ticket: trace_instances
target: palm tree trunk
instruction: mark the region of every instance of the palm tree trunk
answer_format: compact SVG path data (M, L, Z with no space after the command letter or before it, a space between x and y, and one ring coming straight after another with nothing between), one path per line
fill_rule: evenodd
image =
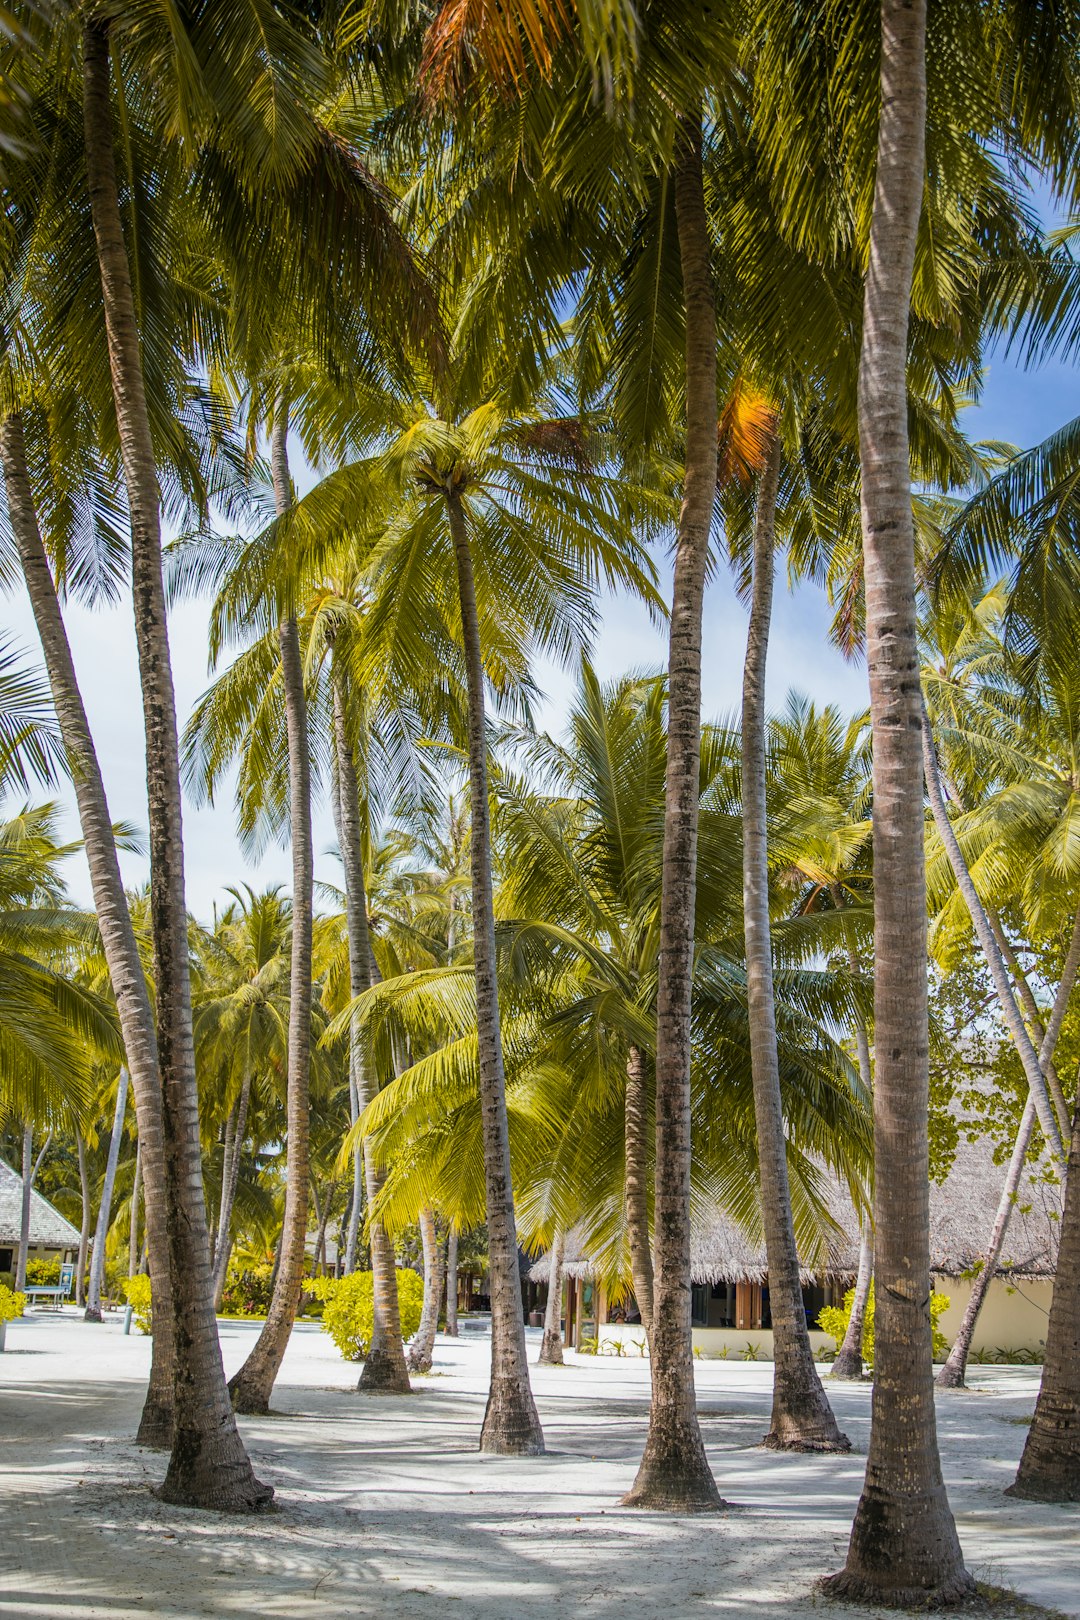
M1045 1502L1080 1502L1080 1097L1073 1118L1056 1276L1048 1326L1041 1388L1016 1479L1008 1494Z
M968 910L994 985L997 997L1022 1065L1030 1092L1034 1100L1039 1121L1051 1150L1059 1160L1065 1159L1058 1122L1043 1070L1013 994L1004 960L973 882L945 805L933 734L924 705L920 707L920 718L925 781L934 820Z
M85 1301L86 1275L91 1210L89 1181L86 1164L85 1144L80 1132L76 1137L81 1193L81 1226L76 1275L75 1302L77 1308L83 1308Z
M420 1324L408 1352L408 1367L412 1372L427 1373L431 1370L439 1312L445 1280L444 1257L434 1212L429 1208L422 1208L419 1215L424 1265L424 1294Z
M191 1013L178 738L162 575L159 494L142 369L138 325L120 213L111 113L109 22L91 14L83 24L84 141L89 195L102 289L110 370L131 523L133 601L144 715L157 1023L170 1285L175 1350L173 1443L162 1498L181 1505L242 1510L263 1505L273 1492L256 1481L235 1424L223 1370L212 1301ZM150 1187L152 1118L138 1121L147 1151L146 1179Z
M357 1142L352 1150L353 1170L352 1188L347 1218L344 1251L344 1274L348 1275L355 1271L362 1211L364 1170L362 1143ZM360 1114L358 1089L353 1071L353 1037L350 1033L350 1070L349 1081L350 1125L355 1130Z
M230 1178L237 1108L235 1104L227 1116L222 1142L222 1166L218 1213L215 1225L210 1232L210 1248L212 1269L215 1273L219 1251L226 1193Z
M561 1327L562 1318L563 1262L565 1246L565 1235L561 1230L554 1233L549 1260L548 1293L545 1310L544 1333L538 1361L538 1365L564 1366L563 1344Z
M967 1362L978 1317L996 1271L1015 1204L1036 1118L1034 1095L1029 1093L1016 1138L989 1241L983 1268L975 1279L963 1319L947 1359L935 1381L941 1388L961 1388L965 1386ZM1032 996L1031 1034L1040 1041L1039 1064L1044 1073L1049 1072L1060 1031L1080 968L1080 914L1078 910L1062 975L1044 1033L1038 1021L1038 1009Z
M101 1323L102 1319L101 1296L105 1273L106 1243L110 1224L112 1199L124 1128L129 1076L126 1068L121 1068L118 1082L114 1118L93 1246L85 1320Z
M858 1268L848 1326L832 1367L831 1377L838 1380L861 1380L864 1369L862 1343L870 1286L873 1275L873 1243L868 1223L865 1216L860 1227L860 1242Z
M750 1041L760 1183L774 1349L774 1377L771 1425L764 1444L773 1449L849 1451L848 1438L840 1433L817 1373L807 1327L791 1205L777 1046L770 918L766 794L766 670L774 585L775 519L781 457L779 438L774 432L759 483L754 526L752 592L743 683L742 745L743 901Z
M166 1449L172 1443L175 1360L166 1214L166 1190L161 1085L155 1025L142 964L120 871L104 784L79 686L55 585L40 532L29 476L22 420L16 413L0 426L0 447L10 520L35 621L76 798L95 907L134 1092L139 1138L143 1148L144 1201L152 1287L157 1308L149 1384L136 1439L142 1445Z
M135 1276L139 1258L139 1201L141 1189L141 1171L142 1149L141 1140L137 1138L130 1209L129 1232L129 1253L128 1272L129 1276Z
M313 868L311 813L310 748L302 655L296 618L290 614L279 625L279 644L288 741L289 793L293 879L287 1090L286 1186L280 1264L265 1324L244 1365L228 1383L236 1411L249 1414L268 1412L271 1392L285 1354L301 1299L310 1194L310 1068L312 989ZM271 444L271 462L276 512L281 517L292 505L292 496L287 454L288 405L279 397L274 416Z
M231 1227L243 1147L246 1136L246 1123L251 1087L251 1071L245 1071L232 1125L232 1149L227 1168L224 1172L212 1282L214 1313L220 1312L227 1280L232 1244Z
M497 981L487 774L484 673L474 576L463 502L458 486L450 486L445 497L456 559L469 704L468 743L472 829L470 846L481 1109L482 1113L492 1321L492 1358L489 1396L479 1449L502 1454L535 1455L544 1452L543 1436L529 1381L512 1183Z
M877 160L859 375L859 417L867 651L873 740L875 955L875 1372L868 1463L844 1570L826 1583L834 1594L850 1600L929 1607L958 1600L975 1592L965 1568L941 1473L934 1414L929 1269L928 1030L924 832L914 546L908 437L906 370L910 296L924 181L926 89L926 0L881 0L881 90Z
M447 1242L445 1329L448 1336L457 1337L459 1333L458 1324L458 1259L459 1239L456 1227L450 1226Z
M653 1267L648 1204L647 1161L648 1102L644 1053L636 1045L631 1045L627 1058L624 1120L625 1178L625 1209L634 1293L647 1339L651 1340L653 1321Z
M17 1292L25 1286L28 1260L31 1212L31 1196L33 1177L33 1130L31 1125L25 1125L23 1133L21 1170L22 1174L20 1219L20 1235L16 1267L15 1286Z
M370 943L363 858L360 794L353 749L347 722L347 696L341 671L333 671L333 703L339 843L344 873L351 995L357 998L376 981L377 973ZM372 1339L357 1386L363 1392L407 1393L411 1390L401 1331L394 1245L381 1220L369 1219L374 1314ZM350 1031L350 1081L358 1117L372 1099L373 1091L357 1019ZM367 1142L363 1147L363 1163L369 1211L377 1198L384 1177ZM361 1204L360 1191L354 1179L354 1208L350 1218L350 1232L358 1226Z
M997 945L1010 971L1033 1041L1042 1043L1040 1012L1022 965L995 911L987 905L986 914ZM1067 1127L1070 1115L1055 1065L1051 1060L1042 1065L1056 1116L1063 1130ZM1063 976L1068 972L1069 962L1073 962L1073 977L1080 963L1080 907L1074 919L1073 930Z
M668 724L660 927L655 1104L653 1332L650 1349L651 1397L649 1426L643 1457L626 1504L675 1511L711 1510L722 1505L705 1453L696 1409L691 1324L690 1224L691 1131L690 1126L691 1023L700 756L702 610L717 473L716 321L709 228L704 195L701 108L680 119L674 188L686 325L686 444L683 498L679 518L669 639Z

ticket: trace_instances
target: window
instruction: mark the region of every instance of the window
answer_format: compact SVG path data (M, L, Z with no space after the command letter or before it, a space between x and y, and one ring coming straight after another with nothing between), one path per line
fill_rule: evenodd
M708 1324L708 1301L709 1289L704 1285L696 1285L692 1285L691 1314L692 1326L703 1327Z

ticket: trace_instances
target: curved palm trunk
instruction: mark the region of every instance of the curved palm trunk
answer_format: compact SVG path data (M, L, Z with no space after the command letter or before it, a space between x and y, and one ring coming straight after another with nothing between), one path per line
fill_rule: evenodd
M543 1338L538 1361L538 1365L560 1366L564 1365L562 1330L563 1259L565 1246L565 1235L561 1230L554 1233L549 1260L548 1296L546 1301Z
M975 1591L964 1564L941 1473L933 1399L929 1251L927 927L914 545L907 422L906 364L911 286L923 190L926 103L925 0L881 0L881 90L877 161L859 376L859 416L867 650L873 739L875 954L875 1375L868 1463L844 1570L826 1583L832 1593L852 1600L927 1607L962 1599Z
M965 1386L967 1362L978 1317L996 1271L1017 1197L1036 1118L1035 1098L1029 1093L1013 1149L989 1241L983 1267L974 1281L965 1313L948 1357L935 1382L940 1388L960 1388ZM1044 1073L1049 1073L1059 1034L1080 967L1080 914L1078 910L1061 979L1045 1032L1041 1034L1039 1064ZM1038 1009L1025 980L1021 979L1034 1012L1030 1015L1032 1035L1038 1039L1042 1030L1038 1021Z
M104 784L79 686L55 585L39 529L28 471L22 419L15 413L0 426L0 447L10 520L39 637L78 808L96 915L118 1013L134 1095L140 1143L143 1149L144 1205L152 1288L157 1309L149 1383L136 1438L141 1445L165 1448L171 1444L173 1427L174 1343L169 1260L161 1083L154 1021L142 963L122 881ZM80 1290L86 1284L84 1254Z
M232 1151L223 1173L223 1181L213 1273L213 1299L215 1313L220 1312L227 1278L232 1245L231 1226L244 1140L246 1136L246 1122L250 1096L251 1082L250 1072L245 1072L233 1120Z
M81 1195L81 1226L75 1284L75 1305L81 1309L85 1303L86 1270L89 1240L91 1210L89 1181L86 1164L85 1146L81 1134L76 1136Z
M766 668L774 585L775 519L781 456L779 439L774 432L759 483L754 527L752 593L743 684L742 728L743 901L750 1043L760 1183L774 1349L774 1377L771 1425L764 1444L772 1449L839 1451L851 1449L847 1437L840 1433L815 1366L807 1327L791 1206L777 1046L769 900L766 792Z
M105 1272L106 1242L110 1223L112 1199L124 1126L129 1078L127 1068L121 1068L118 1084L114 1118L93 1246L85 1321L102 1322L101 1295Z
M346 916L351 995L355 998L371 987L377 975L370 944L363 859L360 798L354 753L349 735L343 676L334 670L333 696L339 843L345 880ZM363 1392L410 1393L410 1386L401 1330L394 1245L381 1220L369 1220L374 1312L372 1340L357 1384ZM358 1118L371 1100L373 1091L358 1027L350 1029L350 1083ZM376 1199L384 1178L366 1142L363 1148L363 1164L369 1210ZM354 1180L354 1207L350 1220L359 1223L360 1196Z
M223 1371L212 1300L191 1015L178 738L162 576L159 495L141 362L138 326L119 207L111 115L109 23L92 15L83 24L84 137L89 194L103 298L110 369L131 523L133 601L144 715L151 868L151 895L169 1263L175 1354L173 1443L162 1498L183 1505L242 1510L263 1505L273 1493L255 1479L234 1421ZM138 1120L147 1152L146 1180L150 1189L152 1118Z
M702 608L717 471L716 323L709 230L704 196L701 111L680 120L674 188L686 322L686 458L683 499L679 518L669 642L668 725L660 926L655 1105L653 1330L650 1348L651 1398L649 1427L643 1456L626 1504L675 1511L710 1510L722 1505L705 1453L696 1409L691 1326L690 1213L691 1134L690 1121L691 1022L700 754Z
M486 1202L489 1241L492 1348L491 1383L480 1443L481 1451L531 1456L544 1452L543 1436L529 1382L512 1184L497 980L487 776L484 674L472 560L460 491L453 485L446 492L447 508L456 559L469 703L468 742L472 828L470 851L474 930L474 954L479 1054L479 1082L483 1129Z
M357 1142L353 1149L353 1167L352 1186L347 1217L344 1250L344 1274L348 1275L355 1271L363 1200L364 1165L362 1144ZM353 1038L350 1034L350 1065L349 1084L350 1126L354 1131L360 1116L358 1090L354 1073Z
M995 911L986 906L987 917L995 939L1011 974L1034 1041L1041 1043L1041 1015L1022 965ZM1043 1062L1040 1051L1040 1065L1046 1078L1055 1113L1063 1129L1068 1126L1070 1111L1065 1099L1053 1059ZM1074 929L1063 973L1063 982L1071 962L1073 978L1080 963L1080 908L1074 919Z
M449 1337L458 1337L458 1253L459 1241L456 1227L451 1226L448 1234L447 1245L445 1331Z
M648 1100L644 1053L636 1046L631 1046L627 1058L624 1115L625 1185L625 1211L634 1293L647 1339L651 1340L653 1321L653 1296L654 1280L648 1209L647 1152Z
M1040 1392L1015 1481L1008 1494L1033 1500L1055 1502L1080 1501L1080 1098L1073 1119L1055 1284L1047 1332L1045 1359Z
M279 626L280 657L287 730L293 887L287 1085L286 1191L279 1265L266 1322L245 1363L228 1383L234 1407L240 1413L266 1413L300 1304L310 1197L310 1070L312 986L313 873L311 814L310 750L302 655L296 618L290 615ZM287 456L288 407L284 399L277 400L271 443L271 462L276 512L281 516L293 504Z
M129 1248L128 1271L130 1277L136 1274L139 1260L139 1201L141 1190L141 1169L142 1149L141 1140L137 1140L130 1209L129 1230Z
M419 1221L422 1241L424 1268L424 1292L421 1319L417 1332L410 1345L407 1359L409 1370L424 1374L431 1370L438 1319L445 1281L444 1255L434 1212L428 1207L420 1210Z
M851 1312L846 1332L831 1370L831 1378L842 1381L860 1380L863 1376L864 1368L862 1346L869 1292L873 1274L873 1244L868 1224L864 1218L860 1231L859 1260Z
M934 820L968 910L994 985L997 998L1021 1062L1030 1093L1034 1100L1039 1120L1051 1150L1060 1159L1065 1158L1056 1115L1042 1067L1012 991L1007 970L989 921L978 895L945 806L932 730L924 705L919 705L925 782Z
M31 1209L31 1195L34 1169L33 1160L33 1131L31 1125L25 1125L23 1134L21 1172L20 1234L16 1266L15 1287L17 1291L25 1286L28 1261Z

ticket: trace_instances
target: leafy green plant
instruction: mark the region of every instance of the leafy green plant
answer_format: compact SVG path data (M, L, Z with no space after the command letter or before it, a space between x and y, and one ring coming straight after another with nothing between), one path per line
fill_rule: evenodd
M0 1285L0 1325L22 1316L26 1306L27 1298L25 1293Z
M753 1342L748 1342L744 1348L741 1355L741 1359L746 1362L756 1362L759 1358L760 1346Z
M143 1334L152 1334L151 1278L143 1272L135 1275L124 1278L121 1285L125 1299L132 1309L135 1322Z
M27 1260L26 1279L29 1284L43 1287L60 1285L60 1258L48 1259L40 1257L34 1257Z
M320 1277L304 1279L303 1290L323 1303L322 1325L346 1360L363 1361L374 1329L374 1302L373 1273L359 1270L344 1278ZM419 1326L423 1302L423 1281L413 1270L398 1269L397 1276L402 1335L406 1339L410 1338Z
M639 1357L644 1359L648 1354L648 1343L646 1337L640 1339L631 1341L638 1353Z
M579 1353L587 1355L598 1355L599 1345L598 1337L590 1336L582 1338L578 1348Z
M222 1314L228 1316L261 1316L267 1314L273 1290L273 1266L271 1262L266 1262L254 1266L230 1271L222 1299Z
M845 1336L854 1300L855 1291L853 1287L845 1295L843 1307L823 1307L818 1316L818 1326L832 1337L838 1350ZM933 1340L933 1354L935 1359L942 1360L948 1355L948 1342L937 1326L940 1318L949 1307L951 1297L938 1292L932 1292L930 1299L930 1311ZM864 1320L862 1340L863 1361L871 1366L874 1358L874 1335L875 1303L874 1284L872 1280L870 1286Z

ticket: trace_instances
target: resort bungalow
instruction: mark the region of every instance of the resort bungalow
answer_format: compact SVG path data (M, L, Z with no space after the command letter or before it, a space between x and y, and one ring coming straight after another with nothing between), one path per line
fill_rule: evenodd
M691 1238L693 1343L696 1351L705 1356L772 1358L772 1337L765 1247L719 1210L694 1217ZM1061 1189L1036 1168L1024 1186L1012 1217L999 1269L982 1308L973 1343L974 1352L1026 1356L1039 1353L1045 1340L1057 1248ZM938 1327L950 1342L958 1328L994 1219L1006 1170L993 1164L991 1144L961 1140L952 1169L942 1186L931 1185L931 1256L934 1288L951 1299ZM632 1293L606 1288L576 1228L566 1240L563 1310L565 1338L568 1346L633 1355L643 1352L645 1335ZM803 1302L814 1350L833 1349L833 1340L815 1326L822 1306L842 1303L845 1292L853 1285L858 1261L858 1231L850 1200L837 1186L829 1210L839 1229L818 1269L803 1271ZM532 1281L545 1283L550 1271L546 1254L532 1266Z
M77 1257L81 1234L47 1200L32 1189L30 1200L29 1259L59 1260L62 1264ZM20 1241L23 1185L21 1176L4 1161L0 1159L0 1277L15 1272Z

